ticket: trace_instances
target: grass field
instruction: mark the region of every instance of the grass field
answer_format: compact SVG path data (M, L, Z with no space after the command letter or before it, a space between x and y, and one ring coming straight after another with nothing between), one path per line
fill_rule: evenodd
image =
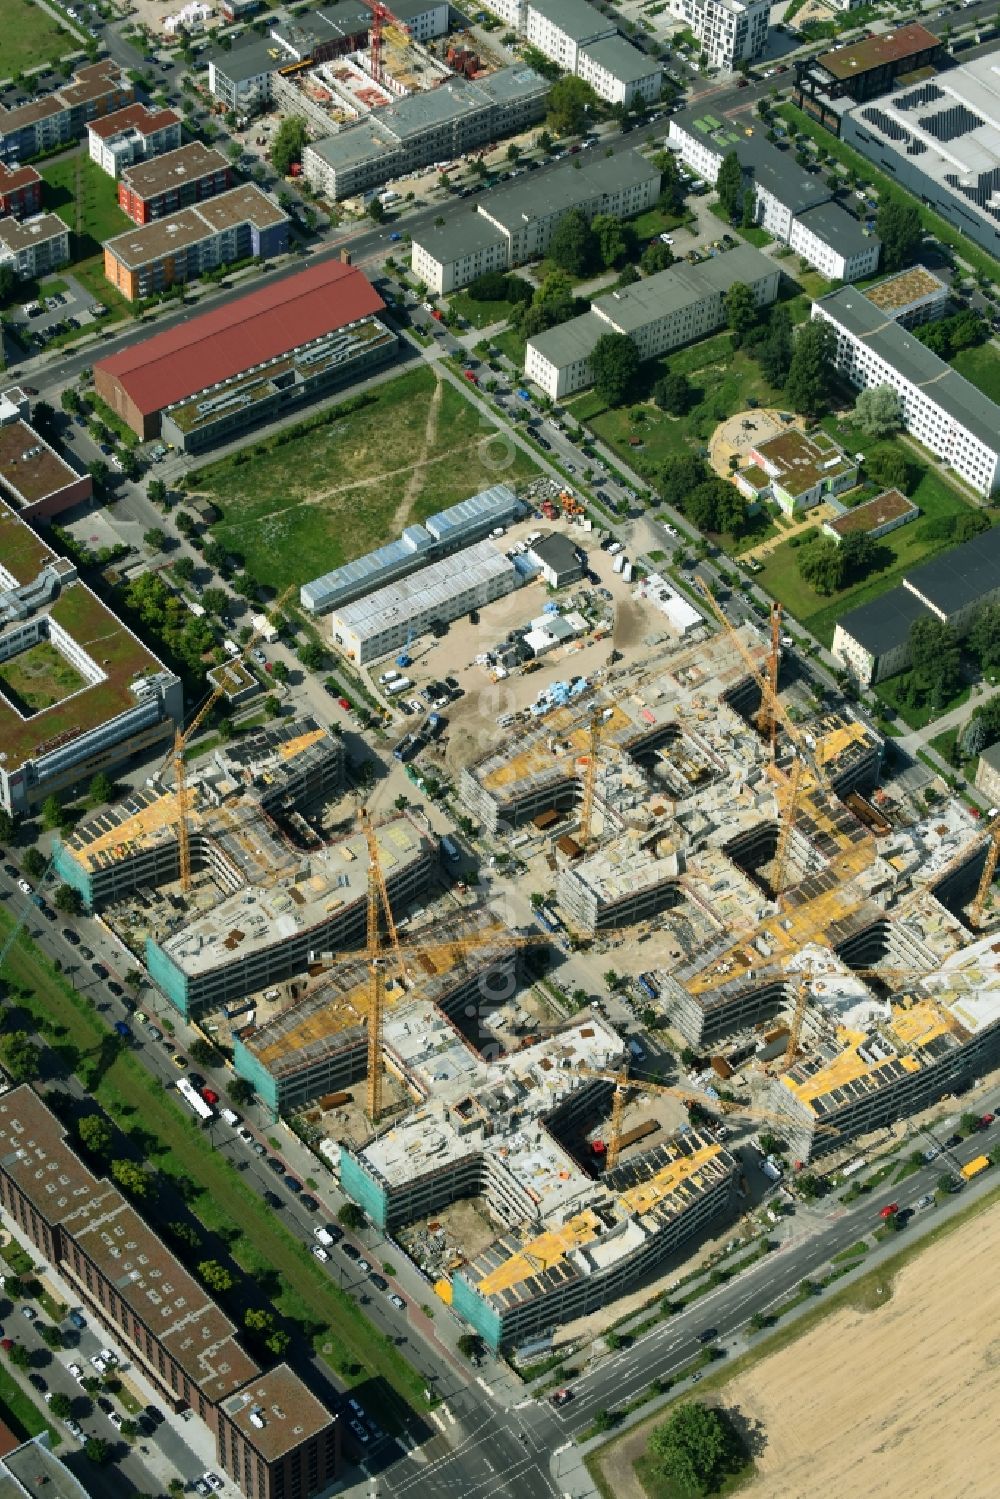
M449 295L448 302L452 312L464 318L478 330L495 324L507 322L515 309L515 303L503 299L486 301L476 299L466 291L460 291Z
M253 471L228 459L200 471L191 484L220 507L223 517L212 533L246 560L247 569L261 583L279 589L336 567L399 535L404 527L494 484L520 481L538 473L532 460L504 440L490 439L495 430L452 385L424 367L375 388L361 409L281 445L261 444L251 450Z
M85 685L84 679L72 664L47 640L42 640L11 657L0 668L0 683L29 712L38 712L65 698Z
M12 1429L16 1435L26 1440L43 1431L49 1432L53 1449L60 1444L62 1438L56 1428L47 1423L40 1410L21 1388L6 1368L0 1368L0 1419Z
M59 976L38 949L23 933L6 954L4 980L17 1003L30 1010L53 1045L71 1047L95 1069L92 1096L124 1131L138 1130L146 1153L165 1177L191 1182L190 1209L210 1233L220 1236L219 1253L230 1255L252 1283L274 1287L265 1293L277 1314L293 1319L307 1330L317 1350L349 1385L365 1385L365 1400L378 1408L394 1427L405 1416L405 1407L423 1408L423 1380L392 1345L336 1286L261 1199L245 1187L230 1161L219 1151L208 1149L194 1122L127 1051L107 1052L108 1030L84 998ZM9 936L13 923L6 911L0 909L0 945Z
M75 234L72 250L73 259L85 259L98 255L105 240L132 227L131 222L118 206L115 182L85 155L78 153L44 162L39 169L45 181L45 203L47 211L54 211Z
M992 401L1000 404L1000 355L992 343L988 342L979 346L960 351L951 362L955 370L967 379Z
M79 45L68 29L58 25L51 15L26 0L0 0L0 33L3 37L3 46L0 50L0 77L15 77L27 68L32 68L46 62L55 62Z

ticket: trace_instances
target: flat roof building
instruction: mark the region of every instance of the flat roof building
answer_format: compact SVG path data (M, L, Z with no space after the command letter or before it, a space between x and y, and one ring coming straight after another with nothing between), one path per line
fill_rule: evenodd
M337 607L331 614L331 640L350 659L362 666L407 645L437 624L443 625L514 590L522 580L512 561L489 541L482 541L446 556L411 575Z
M735 70L740 63L757 59L765 49L769 31L770 6L767 0L670 0L670 13L687 23L707 57L709 66L727 71Z
M39 213L22 220L12 217L0 218L0 266L8 266L19 280L36 279L62 267L68 263L70 257L68 228L57 215L50 213Z
M88 125L89 158L111 177L117 178L125 168L139 161L158 156L182 145L181 118L176 112L168 108L154 110L142 103L133 103Z
M876 539L917 518L919 511L917 506L897 489L890 489L859 505L843 509L843 513L823 523L823 532L840 544L848 535L861 534Z
M340 0L333 7L316 9L288 20L266 21L266 35L243 36L231 49L214 53L208 60L208 80L210 92L228 108L242 114L254 114L268 106L274 97L274 80L282 68L305 62L319 62L360 49L366 45L371 24L371 11L356 0ZM403 23L415 27L414 35L430 24L422 10L417 17L398 16Z
M118 110L134 100L135 90L125 70L109 57L77 67L70 79L48 95L9 109L0 107L0 161L13 165L82 138L90 121Z
M0 393L0 496L22 519L49 518L77 504L85 503L92 498L93 486L90 474L81 475L42 438L28 421L29 405L27 397L17 387Z
M287 251L290 218L254 184L243 184L209 200L113 237L104 244L104 274L127 300L140 300L174 285L199 278L206 270L251 257L264 259Z
M0 498L0 746L0 806L13 815L23 815L57 793L165 744L182 718L182 685L77 577L75 565L57 554Z
M220 152L197 141L191 141L150 160L141 160L123 170L118 187L118 204L134 223L142 225L226 192L232 185L232 169Z
M833 107L834 101L846 99L861 102L887 93L899 78L917 79L939 73L946 58L944 41L921 24L913 23L821 54L816 57L795 63L795 85L798 104L838 134L842 114Z
M905 429L940 459L945 460L964 481L985 497L1000 487L1000 408L898 323L891 312L883 310L856 287L847 287L829 294L813 304L812 317L826 322L835 334L836 366L840 374L857 388L866 389L888 385L898 394Z
M593 87L598 96L608 102L631 108L637 100L649 105L659 99L663 81L663 69L659 63L617 33L613 36L582 44L578 52L577 75Z
M199 312L186 321L94 363L95 388L103 400L143 439L159 434L162 415L168 408L181 414L190 403L232 393L235 405L218 414L253 419L262 394L258 388L249 402L240 401L240 383L255 370L285 374L281 384L287 400L297 397L303 385L309 388L311 364L306 357L313 348L322 353L324 340L344 329L378 322L385 305L361 270L330 259L208 311ZM172 419L180 438L184 415Z
M845 453L832 437L820 429L808 433L796 428L790 428L756 444L748 450L746 464L735 472L735 482L740 491L754 502L773 499L788 516L799 513L856 486L859 478L859 463Z

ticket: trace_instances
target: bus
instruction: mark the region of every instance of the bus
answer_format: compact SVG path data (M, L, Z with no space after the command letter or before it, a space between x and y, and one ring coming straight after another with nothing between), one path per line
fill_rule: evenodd
M176 1084L177 1091L183 1099L200 1119L206 1122L214 1116L214 1110L186 1078L181 1078Z

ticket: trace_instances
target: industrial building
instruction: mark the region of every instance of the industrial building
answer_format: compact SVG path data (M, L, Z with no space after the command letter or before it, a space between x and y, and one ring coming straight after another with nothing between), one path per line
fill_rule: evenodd
M10 167L0 161L0 216L10 215L17 219L22 219L36 215L41 210L42 196L42 179L37 170L30 166Z
M63 1124L30 1086L22 1085L0 1095L0 1202L16 1233L71 1286L87 1318L109 1332L171 1411L193 1414L215 1438L217 1463L247 1499L287 1499L288 1494L317 1495L336 1479L339 1468L339 1423L285 1363L264 1373L238 1342L235 1324L108 1179L95 1176L69 1144ZM32 1485L59 1482L59 1495L72 1493L36 1453L14 1472L32 1475Z
M1000 82L994 50L957 68L928 72L925 79L849 109L841 119L841 136L879 169L994 257L1000 256L1000 212L996 200L996 184L1000 171Z
M12 815L26 815L46 799L149 752L169 741L182 715L182 685L78 578L75 564L57 554L0 498L0 774L0 807Z
M251 257L262 259L283 253L288 249L289 217L254 184L243 184L212 199L115 236L104 243L104 275L128 301L140 300L199 277L206 271Z
M686 23L707 56L709 67L732 72L743 62L751 62L760 57L766 47L770 21L770 6L767 0L669 0L670 13Z
M678 264L623 289L604 294L592 302L591 311L527 340L525 373L554 401L592 383L590 356L599 338L610 333L625 334L633 340L642 361L703 337L725 324L725 294L736 282L748 285L759 308L775 301L780 281L780 268L750 245L740 245L725 254L698 265Z
M882 242L836 201L832 187L797 164L790 154L768 141L764 126L740 128L713 115L710 111L691 108L671 117L668 140L677 147L682 159L698 176L714 184L726 155L734 151L740 161L745 187L754 189L757 221L769 234L789 245L831 280L854 280L872 274L878 267Z
M836 624L831 654L862 684L869 686L900 672L909 664L910 633L916 620L933 617L950 626L959 639L966 634L980 608L1000 600L1000 528L995 528L947 551L908 573L898 587L847 613Z
M14 387L0 392L0 498L23 520L48 519L78 504L85 504L93 497L93 483L89 474L79 474L29 423L30 406L28 398L20 388Z
M755 504L769 499L778 504L785 515L792 516L856 486L859 478L858 459L849 458L832 437L818 428L808 433L796 428L790 428L760 442L747 451L747 462L734 476L737 488Z
M458 75L430 91L410 94L391 103L338 133L306 145L301 162L307 180L315 191L332 201L359 194L436 161L451 160L476 147L519 132L543 117L549 83L525 64L515 64L472 82Z
M407 576L450 552L484 539L494 530L507 526L523 514L524 508L513 489L503 484L495 485L427 518L426 523L408 526L399 539L300 586L300 603L311 614L323 614Z
M69 229L57 215L50 213L40 213L22 220L11 217L0 219L0 267L9 267L19 280L37 279L63 267L70 261Z
M10 109L0 106L0 162L14 165L82 138L90 121L119 110L134 100L135 91L126 71L108 57L77 67L69 80L51 93Z
M916 82L939 72L946 58L945 46L941 39L918 22L899 28L795 63L796 102L837 134L846 107L841 101L863 102L889 92L897 80L903 78Z
M513 591L523 581L514 563L489 541L482 541L440 558L418 572L333 609L330 625L332 642L351 660L362 666L403 647L420 636Z
M397 339L379 318L385 304L361 271L330 259L209 311L198 312L187 321L94 363L96 392L140 438L158 436L167 420L172 441L183 450L199 449L247 425L260 426L287 407L303 403L393 356Z
M649 104L659 98L662 82L662 66L619 35L615 22L585 0L486 0L487 7L522 35L528 45L534 47L563 70L583 78L606 102L631 107L637 100Z
M124 169L144 160L160 156L182 145L181 117L169 108L155 110L142 103L134 103L88 124L88 145L90 159L112 178L118 178Z
M227 192L232 185L232 169L220 152L197 141L191 141L154 159L137 162L122 171L118 187L118 205L135 224L143 225Z
M445 294L466 285L489 270L505 270L546 255L555 229L569 210L578 209L591 221L597 214L609 214L620 219L630 218L655 205L660 192L660 172L638 152L624 152L613 157L579 158L537 178L532 174L481 195L472 214L464 207L453 212L443 224L418 231L412 243L412 269L437 294Z
M835 359L838 372L857 389L890 386L898 395L906 431L946 463L978 493L988 497L1000 487L1000 407L900 325L891 311L855 287L845 287L814 302L811 317L828 323L835 336Z

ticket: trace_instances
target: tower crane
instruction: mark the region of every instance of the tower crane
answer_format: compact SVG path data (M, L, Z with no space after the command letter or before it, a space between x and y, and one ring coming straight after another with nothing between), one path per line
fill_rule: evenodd
M778 690L780 663L782 609L779 602L772 601L770 612L770 649L768 661L768 677L772 703L778 697ZM767 725L770 737L771 755L772 763L777 759L777 733L778 721L772 707L767 712Z
M1000 855L1000 817L993 822L990 834L990 845L975 898L970 909L970 923L975 928L980 928L983 924L986 902L995 873Z
M172 754L175 783L180 874L182 890L186 893L191 890L190 833L188 819L188 806L184 754L185 747L224 693L224 686L220 684L213 689L184 730L176 729ZM265 622L251 637L235 659L242 660L253 649L268 628ZM289 585L272 607L272 615L280 609L295 590L296 585Z
M774 859L772 886L775 898L779 900L785 887L785 877L787 858L791 835L795 820L796 809L804 765L802 757L797 755L786 789L786 797L782 815Z
M596 708L591 716L589 723L589 757L584 780L583 796L578 835L578 840L582 848L586 848L590 841L593 805L602 728L605 720L604 708Z
M396 28L403 37L410 40L410 27L395 16L391 8L380 0L362 0L372 15L370 48L372 77L378 83L384 83L384 74L382 62L382 42L383 30L388 24Z

